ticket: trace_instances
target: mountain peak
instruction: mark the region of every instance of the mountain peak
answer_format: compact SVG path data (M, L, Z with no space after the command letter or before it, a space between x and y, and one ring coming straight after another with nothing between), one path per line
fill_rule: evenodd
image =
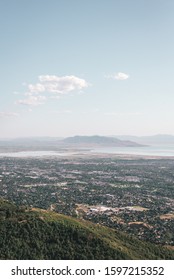
M120 147L136 147L141 146L141 145L132 141L124 140L120 140L116 138L112 137L102 136L97 135L87 136L83 136L77 135L75 136L66 138L61 141L65 144L73 145L90 146L95 146Z

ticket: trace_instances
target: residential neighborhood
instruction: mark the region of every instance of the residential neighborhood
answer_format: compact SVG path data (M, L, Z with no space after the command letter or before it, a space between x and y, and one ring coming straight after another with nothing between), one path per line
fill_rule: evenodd
M75 217L92 221L104 225L124 231L136 236L140 239L149 241L160 244L174 246L174 172L174 159L145 159L141 158L127 159L123 159L115 157L110 158L104 157L84 157L67 157L61 158L55 157L39 158L12 158L8 157L0 158L0 196L14 202L18 205L25 205L31 207L37 207L54 211Z

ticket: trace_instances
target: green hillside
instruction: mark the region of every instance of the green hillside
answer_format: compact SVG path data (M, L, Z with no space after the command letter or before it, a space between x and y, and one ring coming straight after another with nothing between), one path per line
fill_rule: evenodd
M6 201L0 200L0 259L55 259L59 260L62 259L110 259L174 259L174 252L152 244L143 242L117 231L85 221L62 215L57 213L39 209L28 209L24 207L18 207L11 203Z

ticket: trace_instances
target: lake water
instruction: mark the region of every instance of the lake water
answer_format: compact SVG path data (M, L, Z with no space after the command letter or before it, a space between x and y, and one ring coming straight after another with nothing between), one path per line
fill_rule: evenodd
M97 153L107 153L116 154L120 154L127 155L125 154L131 155L135 155L154 156L174 156L174 145L167 146L167 145L165 146L155 146L137 147L117 147L103 148L99 148L92 150L95 151Z
M1 153L0 152L0 157L17 157L21 158L32 157L53 157L60 156L58 157L65 156L70 156L76 153L70 152L63 152L59 153L55 151L22 151L20 152L11 152L5 153L7 152Z
M97 148L91 149L88 151L81 151L79 148L79 151L70 151L60 152L62 153L55 151L30 151L12 152L8 152L0 153L0 157L17 157L21 158L34 157L56 157L71 156L81 154L87 154L89 155L94 153L101 154L99 153L105 154L103 153L110 154L130 155L134 155L155 156L160 156L160 157L164 156L171 157L169 156L174 157L174 145L166 146L168 145L164 146L156 146L136 147L112 147L106 148L108 147L102 148Z

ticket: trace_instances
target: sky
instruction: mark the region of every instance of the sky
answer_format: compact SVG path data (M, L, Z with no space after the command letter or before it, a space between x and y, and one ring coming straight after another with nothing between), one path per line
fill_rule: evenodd
M77 135L135 135L174 134L174 38L173 34L174 26L174 0L36 0L0 0L0 73L1 77L0 88L0 138L33 137L49 136L54 137L65 137Z

